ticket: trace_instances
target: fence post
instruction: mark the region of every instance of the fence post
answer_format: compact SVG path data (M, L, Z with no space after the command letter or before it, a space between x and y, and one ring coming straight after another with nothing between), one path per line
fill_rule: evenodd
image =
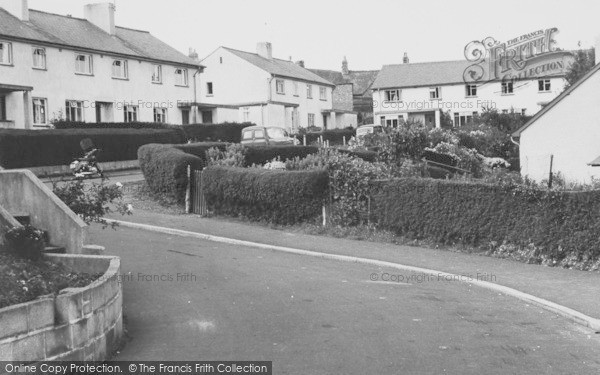
M323 221L322 222L322 226L325 227L327 226L327 210L326 205L323 205L322 210Z
M552 188L553 180L553 155L551 155L550 158L550 167L548 183L548 188Z
M192 205L191 198L191 182L192 184L191 177L191 165L187 165L187 184L186 188L185 205L185 210L187 214L191 213L191 203Z
M307 145L306 136L307 135L303 135L303 146L306 146Z
M343 136L343 146L346 146L346 138L347 137Z

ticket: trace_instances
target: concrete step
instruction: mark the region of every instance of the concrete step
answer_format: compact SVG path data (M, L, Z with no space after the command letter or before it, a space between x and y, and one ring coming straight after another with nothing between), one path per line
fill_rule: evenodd
M66 249L64 247L49 245L47 245L42 252L42 253L55 254L64 254L66 253Z

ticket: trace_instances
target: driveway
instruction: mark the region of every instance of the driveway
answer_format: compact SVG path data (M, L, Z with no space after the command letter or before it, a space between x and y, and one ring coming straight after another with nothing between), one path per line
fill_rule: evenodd
M270 360L276 374L411 374L418 373L481 374L579 374L600 372L600 335L541 309L490 291L471 287L467 283L421 278L417 275L362 265L344 263L121 228L115 231L93 227L89 242L107 246L107 253L122 257L122 283L124 291L124 312L131 339L116 360Z

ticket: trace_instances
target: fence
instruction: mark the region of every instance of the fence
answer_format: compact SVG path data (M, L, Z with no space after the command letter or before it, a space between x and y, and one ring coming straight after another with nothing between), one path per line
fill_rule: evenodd
M195 170L191 169L191 166L188 166L188 181L186 193L186 213L192 213L197 214L203 216L207 216L207 206L205 197L203 192L202 185L202 170Z

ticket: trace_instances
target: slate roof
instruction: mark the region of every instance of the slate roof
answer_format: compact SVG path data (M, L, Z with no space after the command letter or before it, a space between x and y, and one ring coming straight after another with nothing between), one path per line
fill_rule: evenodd
M22 21L0 7L0 37L30 41L31 43L51 44L77 49L91 50L137 58L161 61L191 66L199 66L200 64L192 59L151 35L149 32L120 27L116 27L116 35L112 36L96 26L84 19L59 15L30 9L30 22Z
M313 82L329 86L334 86L334 84L330 81L321 77L291 61L283 60L274 58L270 59L265 58L257 54L223 47L226 50L247 61L261 69L266 71L271 74L276 76L292 78L310 82Z
M311 69L309 70L325 79L332 82L337 85L350 83L353 84L353 95L363 95L367 93L371 95L369 91L379 72L378 70L370 71L349 71L349 74L345 76L340 72L331 70Z

